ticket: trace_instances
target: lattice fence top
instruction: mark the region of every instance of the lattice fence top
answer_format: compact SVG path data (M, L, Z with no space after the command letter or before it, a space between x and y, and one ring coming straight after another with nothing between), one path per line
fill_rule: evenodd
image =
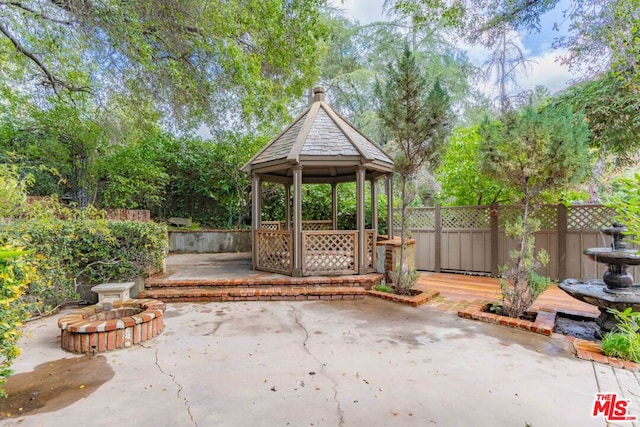
M490 228L490 208L485 206L472 207L447 207L441 209L441 214L442 228L463 229L486 229Z
M490 229L491 213L491 206L469 206L467 207L441 207L441 213L442 229ZM616 215L614 209L599 205L576 205L567 208L567 230L599 230L605 227L610 226ZM412 208L408 220L408 229L435 230L436 208ZM541 230L552 230L557 228L558 208L554 205L546 205L536 212L535 216L541 223ZM516 221L522 214L522 208L518 206L497 206L498 214L499 228L503 229L508 222ZM399 231L401 224L399 210L394 210L394 229Z
M557 210L556 206L548 205L539 209L533 217L540 221L541 225L541 229L545 230L556 229L557 227ZM498 209L499 228L503 229L507 223L512 223L523 216L522 207L516 206L500 206Z
M410 215L408 219L408 228L413 229L435 229L435 208L414 208L410 210ZM401 225L401 216L399 211L394 211L394 229L400 229Z
M611 208L600 205L586 205L582 206L572 206L567 209L567 229L599 229L610 226L617 213Z

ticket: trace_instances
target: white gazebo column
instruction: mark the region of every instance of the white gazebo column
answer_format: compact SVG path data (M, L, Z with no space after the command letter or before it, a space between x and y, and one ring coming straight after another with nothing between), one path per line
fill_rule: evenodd
M285 230L290 230L291 228L291 184L286 182L285 187L285 203L284 207L285 211Z
M294 190L293 215L293 246L292 250L293 254L293 265L292 276L297 277L302 277L302 216L302 166L298 165L293 168L293 186Z
M337 223L338 221L338 211L337 188L337 182L336 184L335 182L331 184L332 196L332 229L337 231L338 227Z
M357 259L358 267L358 273L361 274L365 271L365 238L364 229L365 231L365 188L364 190L366 168L362 166L359 166L356 172L356 178L357 208L356 219L358 235L358 255Z
M257 232L261 227L261 178L256 174L252 174L251 207L252 205L252 269L255 270L258 265L258 247Z
M388 239L393 239L394 235L393 228L394 224L393 223L393 174L388 174L386 177L385 188L386 186L387 206L387 231Z

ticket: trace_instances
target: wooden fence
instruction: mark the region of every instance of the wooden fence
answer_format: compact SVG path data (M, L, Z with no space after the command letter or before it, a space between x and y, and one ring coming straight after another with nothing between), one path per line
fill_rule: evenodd
M437 206L433 208L415 208L409 220L409 231L416 240L416 266L418 270L463 272L498 275L498 267L509 263L509 252L517 247L515 242L506 236L504 229L505 223L517 217L518 209L512 206L494 206L444 207ZM604 265L595 263L582 253L585 249L591 247L610 247L611 238L602 234L600 230L611 225L616 212L601 205L580 205L568 207L560 205L544 207L537 216L543 228L536 234L536 249L545 249L551 258L548 265L540 270L541 274L557 279L572 277L584 280L600 278L606 269ZM395 214L394 229L399 230L399 214ZM640 268L635 268L630 271L638 279Z

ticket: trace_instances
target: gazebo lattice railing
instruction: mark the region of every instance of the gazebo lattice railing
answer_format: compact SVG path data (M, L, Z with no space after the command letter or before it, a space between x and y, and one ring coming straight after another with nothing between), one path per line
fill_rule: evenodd
M333 225L333 220L302 220L302 230L331 230ZM262 221L261 224L262 229L275 230L285 230L287 229L285 221Z
M358 231L340 230L304 230L302 234L302 276L321 275L350 275L359 273L357 262L358 258ZM257 268L261 270L285 274L290 274L292 270L292 232L288 230L281 230L261 229L256 232L257 244ZM365 230L365 269L369 271L375 271L376 255L376 230ZM267 226L273 226L270 222Z
M261 270L291 275L292 271L292 254L293 246L292 239L293 235L290 230L278 230L262 229L256 231L257 255L256 265Z

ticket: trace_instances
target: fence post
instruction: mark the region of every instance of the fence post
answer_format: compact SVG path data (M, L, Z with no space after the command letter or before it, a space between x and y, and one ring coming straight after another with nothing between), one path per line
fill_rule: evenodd
M557 204L557 245L558 279L562 280L566 279L567 263L567 207L562 204Z
M496 205L491 205L490 209L490 246L491 274L493 277L497 277L499 273L498 267L499 251L499 225L498 210Z
M442 232L442 227L441 208L440 204L435 204L435 228L434 249L435 253L434 254L435 272L440 274L441 268L442 244L441 242Z

